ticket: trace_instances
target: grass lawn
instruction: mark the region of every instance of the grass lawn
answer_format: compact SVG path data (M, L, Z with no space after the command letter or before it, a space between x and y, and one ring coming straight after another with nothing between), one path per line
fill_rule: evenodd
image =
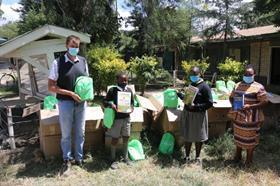
M69 177L62 177L58 175L61 163L60 159L56 159L40 162L36 162L37 158L34 157L34 153L40 144L37 143L18 149L18 152L8 155L5 150L0 155L0 161L2 165L0 168L0 185L82 185L149 185L153 186L158 185L251 185L280 185L280 180L279 176L280 172L280 140L279 129L262 131L260 145L257 147L254 159L255 164L250 168L244 168L241 166L225 165L225 161L229 159L233 153L234 147L232 141L229 140L230 136L225 137L221 140L209 142L204 149L202 157L204 157L202 168L194 164L187 166L182 166L179 159L183 154L179 151L175 152L172 158L157 154L157 146L151 146L152 150L147 153L147 160L136 162L131 167L121 164L121 169L117 170L110 170L108 159L109 154L103 152L87 153L84 168L73 166ZM213 152L213 147L218 150ZM229 148L225 148L225 146L232 146Z

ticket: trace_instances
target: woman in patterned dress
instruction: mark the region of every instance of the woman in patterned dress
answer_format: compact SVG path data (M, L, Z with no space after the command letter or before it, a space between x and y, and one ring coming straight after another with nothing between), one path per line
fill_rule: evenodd
M254 148L258 145L259 141L259 133L261 125L264 120L264 115L261 108L267 103L267 94L264 88L261 84L254 81L255 72L252 66L248 65L246 68L245 73L243 77L243 81L239 82L231 94L230 99L232 103L235 96L240 96L244 95L244 105L242 109L237 111L232 115L234 130L234 138L236 146L236 152L234 160L236 162L240 162L242 158L242 149L245 149L247 152L247 156L246 160L245 165L249 166L252 162L253 158L253 154Z

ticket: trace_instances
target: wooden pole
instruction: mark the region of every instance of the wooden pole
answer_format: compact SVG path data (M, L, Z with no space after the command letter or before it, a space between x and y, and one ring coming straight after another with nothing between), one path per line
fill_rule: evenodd
M8 128L9 136L9 140L10 146L12 150L16 149L15 141L14 136L14 130L12 120L12 112L10 107L8 107L7 112Z
M176 74L176 70L174 70L173 73L173 86L175 89L176 85L176 77L177 79Z

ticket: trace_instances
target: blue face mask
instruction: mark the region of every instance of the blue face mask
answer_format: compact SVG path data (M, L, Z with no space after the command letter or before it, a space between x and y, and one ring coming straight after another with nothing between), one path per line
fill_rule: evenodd
M78 52L79 52L79 48L71 48L71 46L68 50L68 53L72 56L77 56Z
M243 80L245 83L250 84L254 82L254 77L252 76L243 76Z
M199 81L200 77L198 76L196 76L192 75L191 77L190 75L190 79L193 83L197 83L195 82Z

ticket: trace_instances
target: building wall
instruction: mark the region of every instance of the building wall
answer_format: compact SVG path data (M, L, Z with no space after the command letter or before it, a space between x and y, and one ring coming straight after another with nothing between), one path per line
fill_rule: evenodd
M250 48L250 63L254 65L256 71L256 75L263 79L264 82L265 81L269 78L270 68L270 42L268 41L262 41L258 42L252 42ZM266 80L264 80L265 77Z

